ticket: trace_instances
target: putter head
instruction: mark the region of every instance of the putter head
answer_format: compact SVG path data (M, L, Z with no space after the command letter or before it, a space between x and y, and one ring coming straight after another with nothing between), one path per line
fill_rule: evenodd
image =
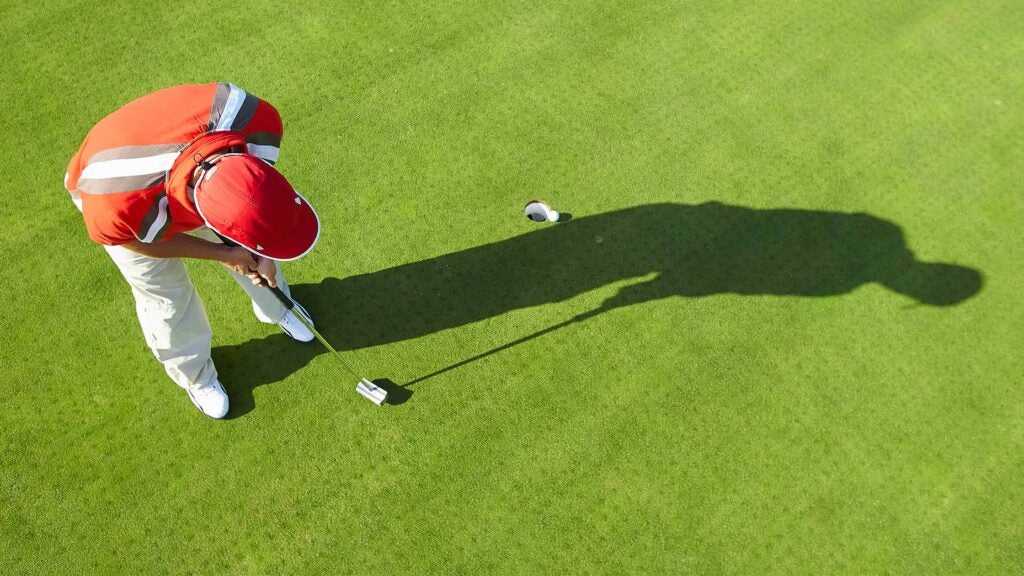
M377 405L382 405L387 396L387 391L368 380L364 378L357 383L356 392Z

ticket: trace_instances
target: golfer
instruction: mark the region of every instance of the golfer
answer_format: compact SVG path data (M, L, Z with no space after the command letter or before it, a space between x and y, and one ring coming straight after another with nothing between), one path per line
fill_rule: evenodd
M273 285L290 294L277 262L297 259L311 250L319 235L319 220L314 210L275 168L283 129L278 111L268 103L229 83L180 86L161 90L128 103L93 126L69 164L64 184L83 217L89 238L102 245L132 289L138 317L146 342L171 379L186 391L194 406L215 420L226 416L230 403L211 358L211 329L202 302L189 278L182 258L219 261L249 295L256 316L261 322L278 324L292 339L308 343L315 336L265 288Z

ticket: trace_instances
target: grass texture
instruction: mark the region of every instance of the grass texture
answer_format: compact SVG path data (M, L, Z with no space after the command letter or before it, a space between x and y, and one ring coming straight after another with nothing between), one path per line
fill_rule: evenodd
M1014 574L1024 572L1024 317L1021 310L1024 155L1024 9L1018 1L517 2L395 2L106 3L9 0L0 5L3 181L0 290L0 574ZM214 263L189 265L214 327L214 358L233 401L232 419L216 423L199 415L151 357L136 322L129 290L101 248L91 244L60 183L66 163L93 122L130 100L166 85L230 81L278 106L287 127L279 167L320 212L324 233L314 253L285 267L296 296L359 373L409 386L406 402L378 409L354 393L355 382L316 344L300 345L254 319L243 295ZM520 209L535 197L574 217L560 224L531 224Z

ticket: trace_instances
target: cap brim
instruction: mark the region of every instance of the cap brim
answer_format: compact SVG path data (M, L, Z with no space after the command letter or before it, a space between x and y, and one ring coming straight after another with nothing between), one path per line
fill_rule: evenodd
M320 232L320 224L318 215L306 199L295 189L295 194L302 199L303 210L299 213L299 217L291 233L285 236L278 246L265 246L263 251L254 251L258 254L277 261L291 261L302 257L312 250L318 240Z
M219 235L256 254L277 261L289 261L298 259L307 254L315 245L318 240L320 232L320 222L316 212L305 198L298 191L293 189L294 193L301 199L303 209L299 211L298 218L289 234L283 236L276 245L266 245L250 246L215 226L203 215L198 196L196 205L206 224Z

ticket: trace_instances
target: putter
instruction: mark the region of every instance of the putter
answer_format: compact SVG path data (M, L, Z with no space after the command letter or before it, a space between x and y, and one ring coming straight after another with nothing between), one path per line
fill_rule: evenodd
M288 310L292 312L332 354L348 372L358 379L356 389L357 393L379 406L383 404L387 396L387 391L367 379L359 377L342 358L340 353L331 346L305 317L302 313L295 311L296 305L280 288L267 286L268 288Z

